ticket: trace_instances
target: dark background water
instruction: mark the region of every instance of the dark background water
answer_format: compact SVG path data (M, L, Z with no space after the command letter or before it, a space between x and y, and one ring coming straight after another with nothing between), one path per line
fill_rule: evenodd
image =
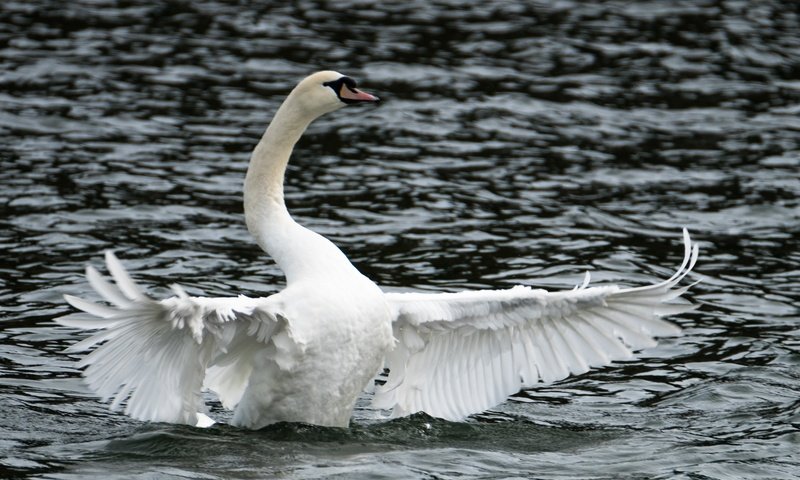
M151 1L1 1L0 6L0 243L4 252L0 264L0 477L119 478L797 478L800 474L800 241L800 9L794 1L512 2L388 2L380 6L352 0L294 2ZM110 412L90 395L62 349L78 335L50 320L69 311L60 295L89 293L82 271L88 262L100 266L102 250L113 248L137 278L158 294L176 280L198 295L268 294L281 288L282 275L250 239L243 225L240 190L249 153L285 94L306 74L326 67L346 73L386 100L377 108L346 109L317 122L300 143L287 174L287 202L300 221L337 242L361 270L386 288L443 291L524 284L570 289L588 268L596 280L638 285L669 274L681 259L680 228L687 225L702 245L693 297L703 308L676 319L686 334L641 353L640 358L519 394L493 411L459 424L419 416L387 422L360 406L349 431L286 425L251 433L222 426L206 430L140 423Z

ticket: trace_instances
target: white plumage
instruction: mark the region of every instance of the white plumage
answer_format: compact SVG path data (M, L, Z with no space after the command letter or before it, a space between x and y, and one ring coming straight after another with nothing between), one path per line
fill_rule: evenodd
M450 420L458 420L496 405L510 395L539 382L551 382L632 356L632 351L656 345L654 337L679 335L681 329L659 317L693 310L695 306L686 302L674 302L686 289L673 289L694 266L698 252L684 229L685 255L683 264L672 278L652 286L624 289L614 286L587 288L588 278L580 288L564 292L550 292L519 286L506 290L432 294L407 293L385 294L393 310L393 331L399 345L386 356L390 370L389 381L378 390L373 403L380 408L392 408L395 416L421 411Z
M202 391L204 387L216 393L225 408L234 409L233 424L255 429L281 420L346 427L359 394L384 366L390 368L386 383L377 388L372 405L398 416L420 411L454 421L497 405L510 395L540 382L551 382L632 356L633 351L655 345L654 337L678 335L681 330L660 318L695 308L679 298L689 287L675 288L696 263L698 250L684 229L685 259L671 279L649 286L625 289L614 286L588 287L588 279L573 291L553 292L519 286L506 290L447 293L385 293L355 269L340 250L323 237L295 223L283 202L283 177L293 146L313 119L350 103L374 101L378 98L357 90L352 79L330 71L310 75L290 93L254 151L245 183L245 215L250 232L286 274L287 288L266 298L209 298L188 296L178 285L172 287L176 295L159 301L146 296L111 252L106 253L106 265L116 284L109 283L93 267L87 267L87 280L110 307L67 295L67 301L82 312L57 319L63 325L98 331L67 349L72 352L92 351L80 360L88 386L114 408L125 405L125 413L140 420L208 425Z

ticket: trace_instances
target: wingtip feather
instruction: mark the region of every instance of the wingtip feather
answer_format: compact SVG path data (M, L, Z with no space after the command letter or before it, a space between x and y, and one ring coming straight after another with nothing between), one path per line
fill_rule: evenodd
M106 280L104 276L97 271L93 266L88 265L85 271L87 279L94 290L107 301L119 307L126 307L131 304L130 300L117 288Z
M119 289L128 299L132 301L145 299L146 297L139 287L132 279L125 268L115 255L112 250L105 251L105 258L107 267Z
M111 318L116 312L114 309L106 306L97 304L72 295L64 295L64 299L71 305L77 309L100 318Z

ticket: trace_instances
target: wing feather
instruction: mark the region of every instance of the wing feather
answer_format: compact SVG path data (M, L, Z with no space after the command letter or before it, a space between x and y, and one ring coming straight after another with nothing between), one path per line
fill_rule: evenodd
M395 416L421 411L450 420L457 420L492 407L520 389L542 382L551 382L623 359L631 359L633 351L654 346L654 337L679 335L681 329L661 318L694 310L696 306L679 298L692 286L675 288L695 266L699 251L684 228L684 256L681 266L669 279L647 286L625 289L615 286L588 287L588 276L582 284L571 291L551 292L519 286L508 289L435 294L421 293L387 293L386 297L395 314L394 329L398 345L386 358L390 370L386 383L375 391L374 406L391 410Z
M86 277L93 289L99 294L108 302L120 307L129 307L131 302L119 289L115 287L109 282L92 266L87 266L86 271Z
M534 384L538 382L540 377L541 360L538 349L534 347L530 330L524 328L519 330L521 348L519 352L519 356L515 359L515 365L521 365L522 371L521 378L522 384Z
M147 298L129 275L123 265L119 261L112 251L108 250L105 254L106 265L122 295L129 300L145 299Z
M178 286L173 286L176 296L158 301L147 297L112 252L106 252L106 265L116 283L110 283L92 267L87 268L87 277L90 284L101 297L113 305L101 305L73 296L65 296L67 302L84 313L67 315L55 320L62 325L94 331L91 335L69 347L66 351L74 353L94 349L75 364L83 369L86 384L114 409L125 406L125 413L138 420L194 424L205 410L201 394L204 385L217 393L226 407L232 408L241 397L252 367L247 356L270 340L281 324L281 303L279 294L266 298L233 297L229 298L190 297Z

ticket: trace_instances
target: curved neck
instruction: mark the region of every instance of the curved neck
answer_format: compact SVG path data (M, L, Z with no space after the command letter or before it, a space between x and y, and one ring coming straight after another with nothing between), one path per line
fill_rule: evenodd
M286 213L283 191L283 186L285 171L294 146L314 118L302 114L291 107L293 97L291 93L278 110L252 154L246 176L244 192L244 208L248 230L258 239L259 224L266 220L264 213ZM265 206L268 211L264 211Z
M294 146L309 125L318 115L304 113L292 103L294 97L291 93L281 106L252 154L245 181L244 196L245 219L249 230L261 248L269 254L283 271L289 285L297 280L320 277L332 272L340 275L346 271L356 271L341 251L323 237L297 224L290 215L284 203L283 186L285 171Z

